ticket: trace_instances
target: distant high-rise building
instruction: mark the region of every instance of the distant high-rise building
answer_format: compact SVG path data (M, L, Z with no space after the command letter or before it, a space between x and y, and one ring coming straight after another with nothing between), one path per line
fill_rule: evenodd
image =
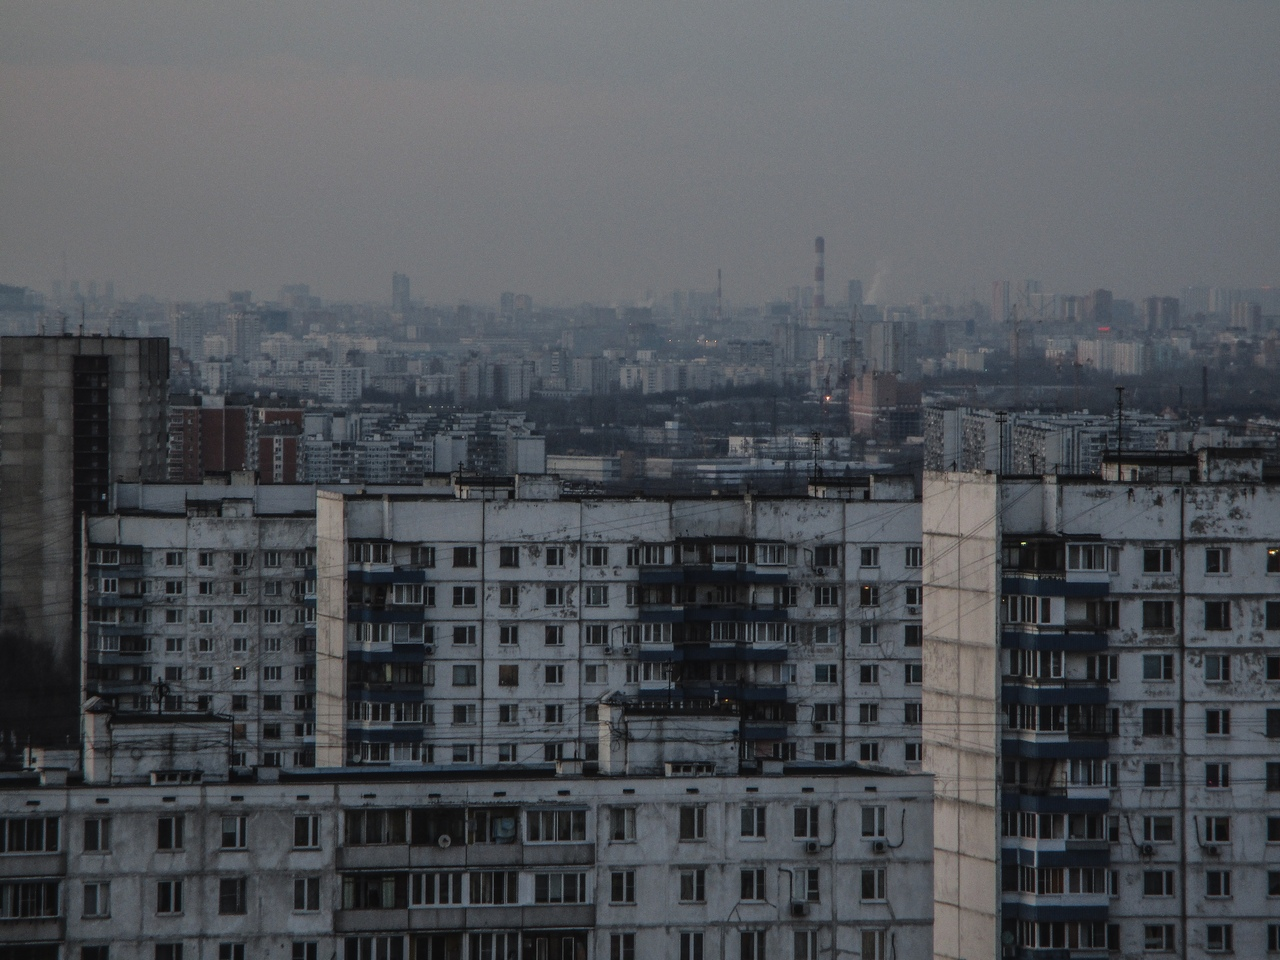
M861 281L856 279L850 279L848 283L847 301L851 307L858 307L863 305L863 286Z
M0 619L5 635L2 653L8 663L18 660L22 646L60 681L67 680L67 701L40 704L40 722L34 733L58 740L77 729L80 650L77 642L83 597L79 578L74 573L80 562L82 516L109 513L111 484L116 480L162 480L166 475L167 402L169 378L169 346L164 338L38 336L0 338Z
M1110 326L1113 321L1113 296L1111 291L1099 288L1092 291L1084 298L1084 313L1086 322L1102 326Z
M1004 280L1002 281L994 281L992 285L991 313L993 323L1002 323L1009 319L1011 306L1011 281Z
M1180 304L1178 298L1153 296L1146 299L1143 304L1143 314L1144 326L1151 331L1166 331L1179 324Z
M503 292L500 296L500 307L499 312L500 316L506 319L513 319L515 312L515 294L512 292Z
M393 272L392 279L392 309L397 312L404 312L408 310L410 305L410 281L407 275L397 272Z

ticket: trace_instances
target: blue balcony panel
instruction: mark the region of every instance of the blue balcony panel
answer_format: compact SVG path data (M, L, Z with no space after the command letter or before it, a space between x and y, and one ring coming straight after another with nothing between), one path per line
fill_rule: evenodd
M1030 904L1007 900L1002 903L1002 917L1004 921L1019 920L1046 922L1105 922L1109 916L1107 906Z
M406 703L423 702L425 698L425 691L422 687L412 688L387 689L387 684L368 685L377 689L367 688L360 685L353 684L348 686L348 696L349 700L385 703Z
M1067 796L1034 796L1005 791L1002 795L1002 810L1007 811L1019 811L1051 814L1058 813L1066 814L1079 813L1103 813L1109 811L1109 800L1105 798L1075 798Z
M397 644L388 649L348 649L347 658L350 662L373 663L422 663L425 655L425 647L420 644Z
M399 583L424 583L428 581L428 571L415 569L402 569L373 571L348 568L348 582L372 585Z
M423 608L418 606L378 609L351 604L348 608L348 622L353 623L369 622L374 623L420 623L424 622Z
M1042 741L1011 739L1003 739L1002 744L1002 751L1005 757L1010 758L1019 757L1027 759L1083 759L1106 758L1109 754L1109 746L1105 740Z
M385 743L398 743L421 742L425 736L422 726L406 725L402 727L389 728L385 727L373 728L366 728L358 726L348 726L347 731L348 742L355 741Z
M1001 848L1001 861L1003 865L1010 866L1045 867L1107 867L1111 863L1109 848L1070 850L1040 850L1018 846ZM1015 838L1004 838L1008 841Z
M1044 596L1070 598L1097 598L1109 596L1109 582L1070 582L1064 579L1053 577L1003 577L1001 585L1002 594L1009 595Z
M747 723L743 725L742 736L744 740L757 741L772 741L785 739L787 734L786 726L778 724L757 724Z
M1042 706L1105 704L1109 702L1109 691L1107 687L1099 685L1080 685L1060 687L1007 684L1002 687L1002 703Z
M1013 649L1047 651L1059 651L1084 653L1104 651L1109 647L1108 635L1094 632L1045 632L1023 631L1005 629L1001 635L1001 645L1003 649Z

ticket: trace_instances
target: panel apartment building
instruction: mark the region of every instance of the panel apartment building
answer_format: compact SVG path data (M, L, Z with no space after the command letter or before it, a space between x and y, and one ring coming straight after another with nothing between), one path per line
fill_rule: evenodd
M116 514L89 520L86 554L85 695L104 697L117 711L210 711L233 716L241 735L235 766L465 765L599 759L596 723L606 700L655 714L706 707L735 716L741 758L915 766L920 758L920 507L908 479L876 478L816 486L811 497L567 498L546 478L494 485L490 482L410 489L147 485L121 487Z
M925 614L925 768L935 774L935 958L1042 957L1266 956L1280 953L1280 522L1280 486L1263 476L1261 454L1232 450L1104 459L1102 479L927 473L924 494Z
M842 765L781 764L757 774L685 775L661 763L656 771L617 769L612 776L583 776L579 764L481 771L421 770L261 771L257 778L228 777L226 725L214 718L116 714L100 701L90 703L83 778L50 768L0 778L0 953L25 960L244 960L255 956L298 960L684 960L855 957L872 960L925 955L930 944L930 778ZM165 757L153 743L163 737L179 739L182 754Z

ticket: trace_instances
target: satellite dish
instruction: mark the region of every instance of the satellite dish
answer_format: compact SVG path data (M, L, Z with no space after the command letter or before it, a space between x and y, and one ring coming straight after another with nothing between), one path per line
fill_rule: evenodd
M442 834L438 837L437 844L442 849L446 849L450 847L452 842L450 835L446 834Z
M1002 943L1006 946L1012 946L1015 941L1015 936L1013 932L1007 930L1002 933Z

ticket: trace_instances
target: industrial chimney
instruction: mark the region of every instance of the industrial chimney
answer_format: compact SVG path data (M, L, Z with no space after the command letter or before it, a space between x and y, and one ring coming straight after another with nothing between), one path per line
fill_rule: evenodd
M824 289L825 269L824 265L825 255L825 240L820 236L815 239L815 252L816 260L814 272L814 290L813 307L817 312L825 308L825 296Z

